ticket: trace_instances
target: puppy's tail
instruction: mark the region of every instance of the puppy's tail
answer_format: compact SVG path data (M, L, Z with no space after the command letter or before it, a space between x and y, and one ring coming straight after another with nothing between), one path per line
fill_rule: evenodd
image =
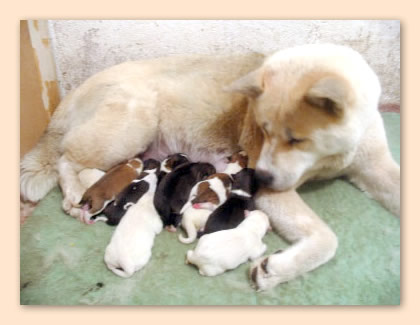
M37 145L22 158L20 165L20 186L21 196L26 200L36 202L43 198L58 182L58 172L56 166L60 155L59 152L59 147L62 137L59 133L47 130L41 138Z
M192 221L187 221L184 226L184 228L186 232L188 237L184 237L181 233L178 237L179 241L185 244L189 244L193 242L194 242L197 237L197 231Z

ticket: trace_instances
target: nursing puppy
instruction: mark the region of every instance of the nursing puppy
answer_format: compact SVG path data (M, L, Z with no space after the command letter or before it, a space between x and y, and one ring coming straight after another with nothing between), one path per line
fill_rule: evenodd
M254 210L234 229L220 231L201 237L195 249L187 252L186 264L190 263L196 265L199 269L200 274L206 276L216 276L228 270L234 269L241 264L259 257L266 251L266 246L262 241L262 239L269 228L269 220L267 215L263 212L259 210Z
M203 231L198 232L198 237L218 231L237 227L245 218L247 211L255 210L255 205L253 197L258 190L258 186L255 177L255 170L249 168L245 168L234 176L234 180L231 191L227 200L213 212L211 214L208 218Z
M147 176L143 177L137 185L143 186L147 189L138 201L132 206L128 210L123 219L122 218L113 235L110 242L105 251L104 261L109 269L117 275L123 277L129 277L146 265L150 258L155 236L162 231L162 222L153 204L153 198L158 180L157 169L147 172Z
M197 238L197 230L202 230L211 212L226 201L228 194L230 193L233 179L228 174L222 173L217 173L210 176L203 181L196 184L191 191L188 201L181 210L182 220L181 225L187 234L187 239L181 234L177 237L181 242L186 244L191 243Z
M248 167L248 156L246 152L244 151L240 151L235 153L231 156L228 159L229 162L226 168L223 172L223 173L231 175L235 174L242 170L244 168Z
M123 217L129 208L135 204L149 189L149 183L142 181L146 176L152 173L159 175L160 163L159 161L153 159L149 159L144 162L143 170L139 177L135 179L119 193L113 202L107 205L107 206L103 211L104 216L91 217L95 222L100 220L104 221L109 225L117 225Z
M165 159L161 162L160 168L159 181L165 176L169 173L171 172L177 167L182 164L190 162L186 154L178 153L176 154L170 155Z
M102 212L107 205L114 200L117 195L135 178L140 175L143 168L143 162L138 157L130 160L126 163L120 164L112 168L94 184L85 191L79 204L82 208L82 216L84 223L92 224L91 217Z
M157 188L154 200L155 207L162 219L164 226L168 228L168 230L173 231L179 224L181 220L180 212L187 201L192 187L198 182L215 173L215 169L210 163L188 163L177 167L175 170L165 176L159 184Z
M381 87L377 76L360 54L348 47L330 44L311 44L279 50L269 55L254 53L223 56L187 55L123 63L109 68L90 77L82 85L68 93L54 112L47 130L34 149L22 158L20 176L21 194L24 199L34 201L42 199L56 184L60 185L63 195L62 208L69 214L76 217L80 215L79 203L85 190L78 177L78 173L87 167L105 170L137 154L160 160L173 153L184 152L194 161L210 161L220 173L226 168L225 157L239 150L245 150L249 157L249 167L256 168L258 177L265 182L256 199L257 206L269 215L272 226L292 245L288 249L257 261L251 268L252 279L260 289L268 289L313 270L333 258L339 241L332 230L301 198L295 189L311 179L328 179L344 176L398 217L400 213L400 167L393 159L389 150L382 118L378 110Z

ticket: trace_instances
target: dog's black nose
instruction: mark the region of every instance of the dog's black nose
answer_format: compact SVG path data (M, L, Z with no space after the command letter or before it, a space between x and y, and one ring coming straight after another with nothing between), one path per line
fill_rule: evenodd
M259 185L266 186L267 186L271 185L274 179L274 177L269 172L262 170L256 170L255 176Z

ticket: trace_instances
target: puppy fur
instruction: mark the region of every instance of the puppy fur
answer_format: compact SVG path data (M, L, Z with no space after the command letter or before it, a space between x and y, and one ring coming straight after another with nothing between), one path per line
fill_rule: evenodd
M186 264L190 263L196 265L199 269L200 274L206 276L215 276L221 274L227 270L232 270L249 260L253 260L261 256L266 250L266 245L261 241L269 227L269 220L267 215L258 209L250 212L246 219L239 224L235 229L221 231L206 235L200 238L195 249L187 252Z
M105 221L109 225L117 225L123 217L129 208L135 204L145 193L149 191L149 183L142 181L145 177L152 173L159 175L160 164L157 160L149 159L144 162L144 166L143 171L138 178L135 179L117 195L116 199L111 203L107 205L103 212L104 216L95 218L95 221L101 220Z
M157 169L152 170L154 171L147 172L147 176L143 177L139 183L147 183L148 190L143 195L134 205L130 207L125 215L121 220L114 233L108 246L106 247L104 259L108 268L117 275L123 277L129 277L146 265L150 258L155 236L161 232L162 228L162 222L153 204L153 198L158 180Z
M83 216L84 221L90 220L91 217L102 212L106 205L113 201L118 193L119 193L135 178L140 175L140 174L143 169L143 163L140 158L135 158L130 160L126 163L120 164L112 168L94 184L86 190L79 204L82 206Z
M194 161L205 161L213 163L219 173L226 168L225 157L239 150L245 150L249 158L249 167L257 169L257 173L265 175L265 186L259 191L256 201L257 206L268 214L275 230L291 243L290 248L256 262L251 268L252 281L261 291L293 279L318 267L334 257L338 244L337 236L300 197L294 189L310 179L327 179L343 175L398 217L400 213L400 169L391 156L378 106L381 91L378 78L361 55L348 47L330 44L309 44L281 50L267 56L256 53L227 56L180 56L122 63L97 73L67 95L55 111L47 130L34 149L24 156L21 162L20 182L22 198L36 202L58 183L63 191L62 207L70 216L81 216L79 203L86 188L80 182L78 173L87 167L105 170L139 153L144 157L160 159L177 152L184 152Z
M247 166L248 159L247 155L244 151L240 151L228 158L229 162L223 173L217 173L210 176L207 179L196 184L191 191L188 201L181 210L182 217L182 221L181 225L188 235L185 237L181 234L177 237L181 242L186 244L191 243L197 238L197 230L203 231L206 222L211 212L225 202L231 190L233 180L231 176Z
M253 198L258 189L254 174L255 174L254 169L246 168L234 175L234 180L231 193L230 193L228 198L224 203L211 213L204 227L204 231L199 231L197 235L199 238L206 234L223 230L234 228L240 224L244 219L246 215L246 211L250 211L255 210L255 204Z
M185 163L189 163L190 162L186 154L178 153L176 154L170 155L165 159L161 162L160 169L160 173L159 178L160 180L166 175L172 171L177 167Z
M181 221L180 211L187 201L192 187L198 182L215 173L215 169L210 163L190 163L179 166L172 172L165 176L159 184L154 199L155 207L162 219L164 226L172 226L177 227Z
M246 152L244 151L240 151L233 154L233 155L228 158L229 162L226 168L223 172L223 173L231 175L235 174L242 170L244 168L248 167L248 156Z

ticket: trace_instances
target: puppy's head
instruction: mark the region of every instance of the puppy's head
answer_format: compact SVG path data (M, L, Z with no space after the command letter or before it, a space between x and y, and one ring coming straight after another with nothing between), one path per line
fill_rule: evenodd
M228 158L229 163L234 163L238 164L241 168L246 168L248 165L248 156L246 152L244 151L240 151L235 153L231 156L229 157Z
M240 190L247 193L252 196L257 192L259 187L258 184L257 180L255 176L255 170L250 168L245 168L233 176L234 180L233 179L232 191L236 190Z
M198 181L206 179L209 176L217 172L216 171L215 167L212 164L208 163L196 163L191 166L193 175L194 175L196 180Z
M188 157L185 154L179 153L175 154L173 154L168 156L165 160L162 161L161 166L161 171L164 172L168 173L172 171L181 164L188 163L189 161Z
M250 100L255 124L263 140L254 160L259 180L267 186L277 190L285 190L299 186L307 179L319 176L326 176L334 170L342 169L351 162L348 158L354 153L377 108L380 91L378 78L359 54L347 47L331 45L309 45L280 51L268 58L261 67L233 83L230 87L230 91L236 91L246 95Z
M143 172L149 171L149 172L156 169L155 173L158 174L160 170L160 165L162 164L158 161L154 159L149 159L144 162Z

